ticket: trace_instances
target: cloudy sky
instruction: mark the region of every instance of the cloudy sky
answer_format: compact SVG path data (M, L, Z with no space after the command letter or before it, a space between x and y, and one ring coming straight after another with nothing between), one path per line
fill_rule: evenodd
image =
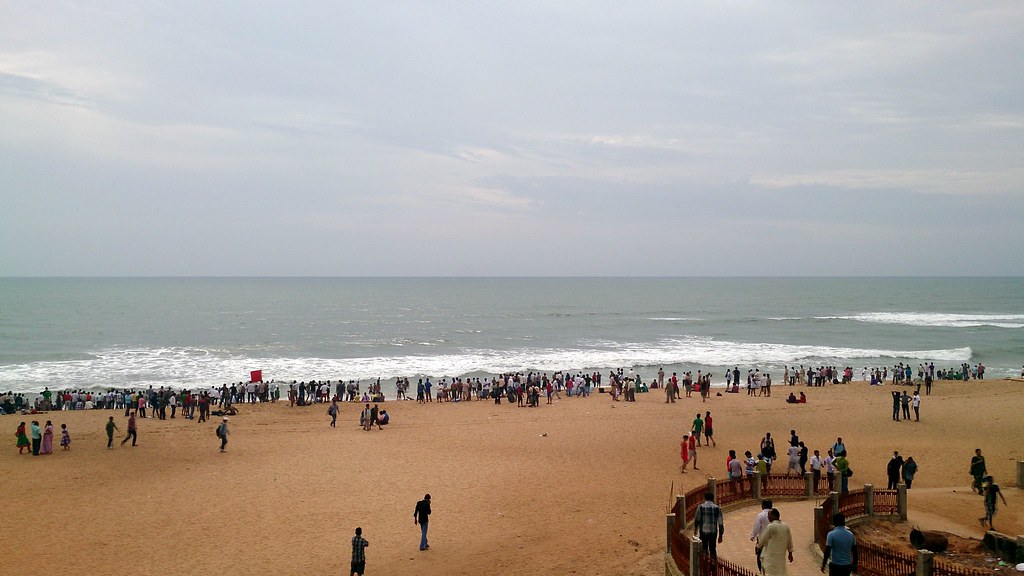
M919 3L641 2L464 2L0 1L0 275L358 275L1024 275L1024 10L1020 2Z

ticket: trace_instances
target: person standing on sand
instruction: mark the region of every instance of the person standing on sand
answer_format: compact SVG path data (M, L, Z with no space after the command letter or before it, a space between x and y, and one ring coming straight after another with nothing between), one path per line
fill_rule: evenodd
M429 550L428 538L427 537L429 517L431 513L431 497L428 492L422 500L417 502L413 513L414 519L414 524L419 525L421 530L420 551Z
M680 467L680 471L685 474L691 458L690 453L690 436L685 433L680 444L681 448L681 455L682 463Z
M64 450L69 450L71 442L71 438L68 430L67 429L66 424L61 424L61 433L62 435L60 443Z
M658 385L660 388L664 388L664 379L665 373L663 367L660 367L657 374L658 380Z
M846 448L842 438L838 437L832 448L831 453L834 457L845 456L846 452Z
M113 416L110 416L105 426L106 433L108 438L107 447L109 449L113 449L113 441L114 431L119 429L115 425Z
M984 493L982 483L984 477L987 473L985 458L982 456L980 447L975 450L975 454L972 458L970 464L969 472L973 478L972 489L978 492L979 496Z
M40 454L52 454L53 450L52 445L54 429L51 421L47 420L43 432L41 449Z
M724 523L722 510L714 501L714 492L706 492L705 501L696 508L694 520L694 535L700 537L702 547L702 551L709 553L713 559L717 559L717 544L722 543L724 535Z
M841 481L841 488L840 493L845 495L849 493L848 486L848 479L852 474L845 452L842 456L838 456L834 461L836 472L840 477Z
M736 456L735 450L729 450L729 460L727 465L729 478L733 493L745 493L743 482L744 476L744 462Z
M228 417L223 417L222 422L218 427L218 436L221 440L220 451L221 453L225 452L228 441L229 431L228 423L229 421Z
M800 450L799 446L791 444L787 450L788 462L787 469L785 473L788 477L791 471L800 476L799 464L800 462Z
M887 490L896 490L901 477L904 464L903 458L899 455L898 451L894 451L893 456L887 465L887 477L888 479Z
M891 391L892 399L892 418L895 422L900 420L900 397L899 392L895 391Z
M704 422L700 415L699 411L692 423L691 428L691 434L696 437L698 445L699 445L702 435L704 427Z
M30 425L32 444L32 455L39 456L42 440L42 432L38 421L33 420Z
M336 423L338 412L337 398L332 400L332 404L327 411L327 414L331 416L331 421L329 425L332 427L336 427Z
M824 464L823 460L820 456L819 450L814 450L813 456L810 458L809 463L811 468L814 493L818 493L820 481L822 473L823 464Z
M360 418L360 422L365 432L371 429L370 411L370 407L368 402L361 413Z
M910 398L905 389L902 393L901 399L902 413L904 421L909 421L910 417Z
M828 487L830 493L834 491L834 481L836 472L835 463L834 465L835 459L832 448L827 452L827 456L824 460L826 476Z
M25 453L23 452L27 447L30 451L30 443L26 431L26 422L21 422L17 428L16 432L17 444L16 444L19 450L19 454Z
M902 475L906 486L908 490L911 488L913 481L918 469L917 463L914 461L913 457L908 457L904 463Z
M365 548L369 546L369 542L362 537L362 531L361 527L357 527L355 531L355 535L352 539L352 554L350 576L358 575L363 576L365 569Z
M916 390L912 398L911 402L913 409L915 418L915 422L919 422L920 395L919 390Z
M717 447L717 445L713 437L713 424L711 415L710 411L706 411L704 421L705 445L711 445Z
M786 560L788 555L789 564L793 562L793 545L790 527L781 521L781 513L776 509L772 508L768 513L769 523L760 534L758 540L761 550L759 558L765 576L787 576Z

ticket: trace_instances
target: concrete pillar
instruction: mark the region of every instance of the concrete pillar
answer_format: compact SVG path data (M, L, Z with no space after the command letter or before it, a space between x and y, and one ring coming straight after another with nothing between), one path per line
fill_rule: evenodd
M805 497L810 498L815 497L814 491L813 476L811 472L804 472L805 486Z
M864 484L865 502L865 514L869 516L874 516L874 499L873 484Z
M752 478L752 498L756 501L760 501L762 498L761 492L762 482L762 476L760 472L755 472Z
M686 500L685 495L677 495L676 498L677 505L677 509L679 517L680 528L685 529L687 523L686 518Z
M717 504L717 480L713 477L709 477L707 480L707 491L715 495L715 501Z
M817 539L823 527L824 522L824 508L821 506L815 506L813 514L813 530L814 530L812 538L815 543L818 543Z
M672 545L675 529L675 522L676 516L673 512L666 515L666 546L665 550L666 554L671 554L672 549Z
M933 564L933 553L927 550L918 550L916 555L915 572L915 576L931 576Z
M901 521L906 521L908 512L907 491L905 484L898 484L898 510Z
M833 516L839 513L839 498L840 494L837 492L831 492L830 495Z
M690 538L690 571L689 576L700 576L701 541L696 537Z

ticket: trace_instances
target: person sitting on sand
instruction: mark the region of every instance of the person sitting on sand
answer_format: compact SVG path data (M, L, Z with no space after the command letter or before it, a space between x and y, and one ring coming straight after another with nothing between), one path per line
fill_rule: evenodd
M379 416L379 420L378 422L379 426L387 425L389 423L390 417L386 409L381 409Z
M788 403L798 403L798 401L794 393L791 392L788 397L786 401Z
M807 402L806 396L804 392L800 392L798 402L799 403L803 404Z

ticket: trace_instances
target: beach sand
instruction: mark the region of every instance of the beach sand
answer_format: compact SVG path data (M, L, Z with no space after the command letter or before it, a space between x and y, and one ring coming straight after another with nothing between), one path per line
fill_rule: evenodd
M103 424L112 413L124 437L124 412L93 411L48 413L33 418L53 421L57 432L53 456L18 456L13 433L22 416L0 416L10 442L0 456L6 505L0 532L4 573L18 576L61 574L348 574L353 530L360 525L368 542L366 575L437 574L662 575L666 514L674 495L705 483L707 474L722 478L728 449L756 451L761 437L770 430L781 448L794 428L811 449L826 450L839 435L844 438L855 474L850 485L886 486L885 465L894 449L918 461L920 469L909 499L911 510L922 508L979 537L982 498L970 492L967 470L974 448L981 448L1010 505L1000 506L995 527L1009 534L1024 534L1024 498L1014 484L1017 459L1024 457L1024 383L1017 381L937 382L933 395L922 397L922 422L892 422L890 386L872 388L863 383L807 389L808 405L785 404L786 387L777 387L772 399L727 394L702 403L698 396L665 405L662 391L637 395L637 403L613 402L607 394L562 399L532 410L488 401L419 405L414 402L386 402L393 423L381 431L364 432L358 425L359 404L343 404L337 429L329 428L325 405L289 408L286 403L238 406L227 453L219 453L214 421L139 419L139 446L106 450ZM718 448L700 448L697 471L679 473L679 441L697 412L712 411ZM418 551L419 532L412 519L413 505L427 493L433 495L429 551ZM58 447L60 423L67 423L74 442L68 453Z

